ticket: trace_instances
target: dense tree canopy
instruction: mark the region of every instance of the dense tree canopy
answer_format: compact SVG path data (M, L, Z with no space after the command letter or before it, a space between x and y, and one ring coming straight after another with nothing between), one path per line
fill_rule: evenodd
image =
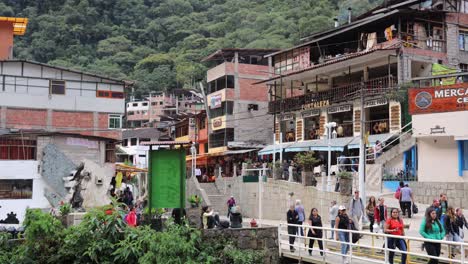
M26 35L15 39L15 57L23 58L136 81L137 90L140 94L153 90L159 90L177 87L190 87L198 80L203 78L207 66L199 63L203 57L220 48L284 48L298 43L302 37L332 26L334 16L346 21L346 9L351 6L357 14L378 4L379 0L204 0L43 0L39 1L27 0L0 0L0 16L11 16L26 17L30 19Z

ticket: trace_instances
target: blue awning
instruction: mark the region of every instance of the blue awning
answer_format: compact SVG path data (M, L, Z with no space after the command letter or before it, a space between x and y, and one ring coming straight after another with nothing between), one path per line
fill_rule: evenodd
M387 133L386 134L382 134L370 135L368 139L369 143L370 144L366 146L374 146L376 142L377 141L384 142L391 138L393 135L394 134ZM356 149L360 147L360 137L356 137L349 143L348 148L349 149Z
M286 148L285 152L292 152L311 151L309 150L318 151L328 151L329 149L332 151L344 151L344 148L354 139L351 137L347 137L343 138L336 138L330 140L330 147L327 139L322 139L305 141L297 142L293 144Z
M279 153L280 151L285 149L292 144L294 143L290 142L285 142L287 143L275 144L269 145L258 152L258 155L267 155L275 153Z

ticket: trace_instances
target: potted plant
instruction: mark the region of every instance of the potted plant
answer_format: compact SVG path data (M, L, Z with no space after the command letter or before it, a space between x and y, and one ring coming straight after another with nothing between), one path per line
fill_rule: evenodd
M150 211L148 207L146 207L143 212L142 219L142 224L148 225L153 229L157 231L162 231L163 227L162 215L166 212L163 208L152 208L150 214Z
M351 195L352 193L352 185L353 179L352 174L351 172L343 171L341 172L339 172L337 176L338 176L339 180L340 192L342 195Z
M296 163L301 166L302 170L301 174L302 180L303 185L308 186L316 186L317 182L313 173L314 166L320 161L314 157L315 153L312 151L307 151L309 152L298 153L294 158L295 163Z
M188 201L191 205L192 208L198 208L202 202L203 201L202 198L197 195L191 195L188 199Z

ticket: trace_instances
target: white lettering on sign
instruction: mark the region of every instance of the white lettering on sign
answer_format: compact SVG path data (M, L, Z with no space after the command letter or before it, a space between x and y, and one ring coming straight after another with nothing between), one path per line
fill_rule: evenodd
M449 88L451 89L446 89L436 90L435 93L435 98L444 98L451 97L468 96L468 88Z
M388 102L386 98L377 98L379 99L374 99L366 101L364 104L364 108L368 108L377 106L386 105Z
M317 109L313 110L305 111L301 113L303 118L309 117L316 116L320 115L320 109Z
M328 109L328 113L330 114L344 112L351 111L351 105L340 105L342 106L338 106L330 107Z
M302 110L312 109L316 108L320 108L325 106L329 106L330 105L328 100L323 100L325 101L320 101L309 103L302 105Z

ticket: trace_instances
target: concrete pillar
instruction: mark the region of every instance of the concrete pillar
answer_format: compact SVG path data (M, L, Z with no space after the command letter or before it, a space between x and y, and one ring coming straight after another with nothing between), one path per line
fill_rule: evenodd
M2 106L0 109L0 128L6 128L6 118L7 108L6 106Z
M458 25L456 25L452 23L447 23L446 26L447 26L447 30L446 34L447 34L446 50L447 54L448 62L451 66L458 67L459 63L460 63L459 56L459 38Z
M53 110L51 109L47 109L47 113L46 128L48 130L52 130L53 128Z
M93 129L94 127L93 135L97 136L98 135L98 131L97 130L99 125L98 112L93 112Z

